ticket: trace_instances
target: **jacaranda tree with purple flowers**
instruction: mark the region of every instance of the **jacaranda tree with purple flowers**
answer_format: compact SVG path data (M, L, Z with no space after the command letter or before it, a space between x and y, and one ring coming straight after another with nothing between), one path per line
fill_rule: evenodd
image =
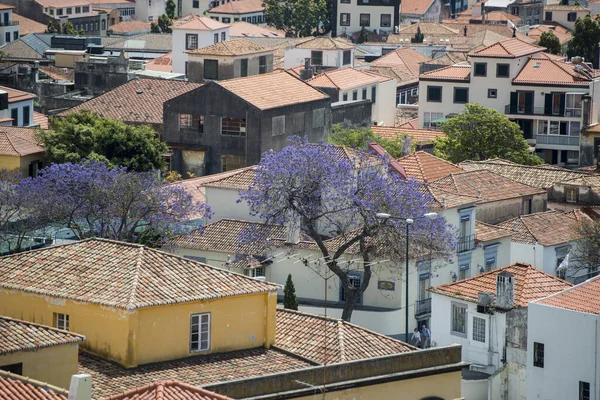
M399 261L404 260L406 233L404 222L399 220L389 220L384 223L376 218L376 213L387 213L405 218L418 217L430 211L431 198L417 181L404 179L389 169L388 160L364 152L349 150L342 147L322 144L310 144L306 139L292 138L292 144L278 152L271 151L264 154L256 170L255 180L248 190L240 193L240 200L248 203L252 214L257 215L266 222L284 225L290 230L309 236L317 245L329 270L338 277L346 295L342 316L343 320L349 321L358 299L369 285L374 268L371 264L375 258ZM454 243L454 233L442 217L434 220L417 219L411 227L410 246L410 257L430 256L434 257L447 256ZM363 261L363 279L360 287L352 287L346 264L340 260L350 250L359 252Z

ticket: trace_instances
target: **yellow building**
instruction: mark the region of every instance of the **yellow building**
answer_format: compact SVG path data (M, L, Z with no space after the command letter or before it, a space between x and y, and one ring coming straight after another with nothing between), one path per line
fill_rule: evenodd
M16 171L20 171L23 177L32 176L37 176L37 171L42 168L44 156L44 148L39 145L35 137L35 128L28 128L9 126L0 126L0 170Z
M22 375L60 387L67 388L73 374L77 374L78 350L79 343L84 340L84 336L46 326L6 317L0 315L0 370Z

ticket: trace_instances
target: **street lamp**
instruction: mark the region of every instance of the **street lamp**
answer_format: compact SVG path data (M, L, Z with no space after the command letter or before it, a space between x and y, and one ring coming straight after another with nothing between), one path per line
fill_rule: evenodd
M406 269L405 296L406 303L405 308L405 339L408 344L409 340L409 327L408 323L409 319L409 295L408 297L409 286L409 226L413 224L415 219L430 219L432 220L437 218L438 214L434 212L430 212L417 217L411 218L405 218L391 215L387 213L377 213L376 218L383 221L384 225L387 220L392 219L404 221L406 226L406 247L405 260L406 264L405 269Z

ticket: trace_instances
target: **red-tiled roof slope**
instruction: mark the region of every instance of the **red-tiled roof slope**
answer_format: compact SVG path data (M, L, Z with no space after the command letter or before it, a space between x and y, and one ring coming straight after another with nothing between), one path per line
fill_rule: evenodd
M214 299L252 293L262 293L276 290L278 286L253 279L168 253L134 244L101 239L88 239L79 242L19 253L0 258L0 287L11 290L21 290L25 292L115 307L131 309L152 306Z
M36 128L31 128L7 126L0 126L0 155L11 156L24 156L44 152L44 148L39 144L35 136L36 132Z
M171 80L149 79L141 78L132 80L112 90L59 114L63 116L85 109L95 112L105 118L113 118L132 123L147 123L163 125L163 105L166 101L200 87L202 84Z
M352 49L355 47L352 43L344 41L338 38L334 38L323 36L319 36L307 40L303 40L294 47L304 49L327 50L339 50Z
M47 25L42 24L34 20L25 17L20 15L13 12L12 16L13 20L19 23L19 33L21 37L33 33L44 33L47 27Z
M419 77L419 70L420 64L431 60L432 59L409 47L402 47L404 48L399 48L371 62L370 65L374 67L392 67L402 72L407 73L415 77Z
M508 58L517 58L533 54L547 50L546 48L528 43L518 38L512 38L495 43L482 49L469 53L469 56L474 57Z
M110 26L108 29L114 33L126 33L150 31L151 30L150 23L142 21L136 20L131 20L127 21L123 21L116 24Z
M429 8L433 2L433 0L403 0L400 4L400 13L402 14L419 15L423 15Z
M594 314L600 314L600 276L597 276L582 283L535 302L539 304L580 312Z
M20 351L31 351L47 347L64 344L75 343L85 340L85 336L70 332L61 330L47 326L2 316L0 316L0 355L3 355Z
M68 391L54 386L25 377L0 370L0 399L5 400L67 400L68 396Z
M33 94L18 90L3 86L0 86L0 90L8 93L8 102L11 103L23 101L28 100L35 99L37 96Z
M475 227L476 235L476 242L486 242L506 237L512 236L512 232L507 229L502 228L498 226L487 224L480 221L476 221L476 229Z
M175 380L166 380L164 381L159 381L140 387L129 390L120 394L114 395L107 397L103 400L189 400L234 400L230 398L186 383Z
M424 183L429 182L433 182L450 174L464 172L464 170L454 164L422 151L418 151L397 160L404 168L408 177L411 177L420 182Z
M235 0L229 2L210 9L206 12L210 13L231 14L242 14L260 12L264 10L264 6L262 0Z
M418 129L419 129L419 123L418 118L414 118L414 119L409 120L399 125L398 128Z
M321 364L328 364L376 357L414 351L415 347L389 337L341 320L290 310L278 308L276 324L276 345L285 350Z
M188 15L174 22L173 29L194 30L209 31L217 30L227 28L229 25L220 22L205 16Z
M501 272L506 271L514 276L514 303L516 307L527 307L529 302L546 297L552 294L559 292L572 286L572 284L568 282L548 274L526 263L517 262L517 263L469 278L451 283L439 285L435 288L428 289L430 292L455 298L470 302L477 302L479 292L496 293L496 285L497 275Z
M447 81L466 82L470 81L471 65L461 65L459 64L445 67L425 73L420 75L419 80L436 80Z
M324 72L306 81L306 82L315 87L328 88L336 88L340 90L345 90L361 86L368 85L391 80L391 78L370 71L360 70L352 68L342 68Z
M374 134L385 139L393 140L406 135L410 136L412 139L414 144L421 145L428 144L432 144L436 138L444 138L446 137L445 133L440 130L432 130L413 128L412 129L413 123L410 121L398 127L372 126L371 129ZM413 120L417 125L419 120Z
M583 66L578 67L572 64L548 59L532 59L528 60L519 73L513 80L513 84L532 84L581 86L585 87L589 86L592 80L589 74L590 72ZM588 72L588 76L584 75Z
M163 72L172 72L172 52L171 52L151 60L146 64L146 69L149 70Z
M192 56L213 55L216 56L234 56L245 55L268 52L272 52L273 50L262 46L244 38L234 39L220 42L201 48L187 52ZM242 0L238 0L234 2L241 1Z

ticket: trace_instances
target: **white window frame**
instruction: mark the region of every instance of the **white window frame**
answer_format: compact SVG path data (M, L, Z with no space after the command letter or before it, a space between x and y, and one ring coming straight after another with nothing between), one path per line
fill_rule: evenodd
M210 351L211 331L211 313L198 313L196 314L191 314L190 319L190 353ZM206 331L207 335L206 344L205 346L202 345L203 341L201 337L203 324L208 327ZM198 337L195 342L192 338L194 325L197 325L197 333ZM202 321L203 318L206 318L206 321ZM197 322L193 321L197 318Z
M69 330L69 316L68 314L60 313L55 313L55 328L67 331Z
M467 333L468 317L467 306L464 304L452 302L451 305L451 334L456 336L467 337ZM455 330L454 322L456 309L460 309L464 310L464 314L463 323L464 332L458 331Z
M485 343L486 341L486 319L474 316L473 319L472 338L473 340L478 342Z
M567 92L565 95L565 116L574 117L581 117L582 115L583 97L584 93L572 92ZM575 96L581 96L579 103L580 107L575 107L574 100Z

